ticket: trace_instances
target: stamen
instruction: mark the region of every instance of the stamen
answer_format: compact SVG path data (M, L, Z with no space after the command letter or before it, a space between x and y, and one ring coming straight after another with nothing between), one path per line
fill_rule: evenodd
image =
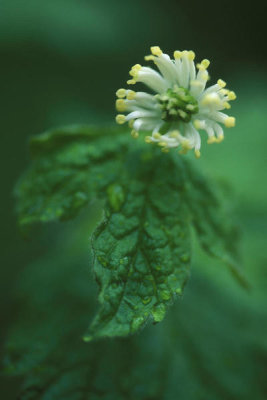
M194 154L195 152L195 156L197 159L200 158L201 154L199 150L195 150Z
M217 82L218 85L222 88L224 88L226 86L226 82L221 79L220 78Z
M156 132L154 133L153 134L153 138L156 139L160 139L162 135L160 133Z
M188 58L191 62L192 61L195 59L195 53L193 51L189 51L188 54Z
M130 71L129 74L135 78L138 76L138 72L141 70L142 66L139 64L135 64Z
M163 147L167 147L167 143L165 142L158 142L158 146Z
M211 62L207 59L203 59L201 62L202 67L205 69L207 69L209 67L210 63Z
M189 139L184 138L182 135L179 135L179 137L182 148L179 152L179 154L187 154L187 152L193 147L191 147Z
M116 96L119 98L124 98L126 95L126 90L122 88L123 89L118 89L116 93Z
M132 130L131 132L131 136L136 139L137 137L138 139L139 134L136 130Z
M130 70L131 79L126 82L131 86L139 82L144 84L154 93L138 92L122 88L117 90L116 108L119 112L127 114L118 114L115 119L119 125L128 122L133 137L137 138L140 130L146 131L151 135L145 137L146 143L156 143L161 147L163 152L168 152L170 148L180 147L180 154L186 154L188 150L193 149L196 157L200 158L201 138L204 130L208 137L208 143L219 143L224 139L223 125L228 128L235 126L235 118L229 116L221 111L231 107L229 102L236 99L236 94L226 88L226 83L221 78L213 85L205 89L209 76L207 70L210 64L209 59L203 59L197 66L199 70L196 74L195 54L192 50L174 51L172 60L168 55L163 53L159 46L152 46L150 55L145 56L145 61L154 61L158 70L136 64ZM164 133L160 133L160 129L164 129Z
M175 130L171 132L169 136L172 138L176 138L175 139L179 138L180 134L181 133L177 130Z
M223 103L224 108L229 109L231 108L231 106L227 101Z
M220 143L224 140L224 136L222 135L216 138L216 143Z
M117 99L116 102L116 107L117 111L122 112L126 111L126 107L127 109L125 101L122 99Z
M147 61L154 61L155 60L155 56L151 55L148 55L143 58Z
M162 55L162 51L159 46L153 46L150 48L151 50L152 55L156 56L160 56Z
M119 124L124 124L126 121L126 116L122 114L118 114L116 117L116 122Z
M174 57L177 61L178 60L182 57L182 52L177 50L175 51L174 52Z
M215 136L212 136L208 138L207 143L208 144L212 144L217 142L217 140Z
M228 99L231 100L235 100L237 96L236 96L235 92L231 91L228 93Z
M127 94L127 99L130 100L134 100L136 96L136 92L132 90L129 90Z
M235 118L233 117L227 117L224 122L224 123L227 128L234 127L235 125Z

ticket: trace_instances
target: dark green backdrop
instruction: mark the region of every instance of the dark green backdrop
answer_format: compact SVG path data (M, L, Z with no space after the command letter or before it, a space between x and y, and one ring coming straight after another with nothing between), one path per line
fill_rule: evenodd
M124 86L130 65L143 62L143 56L148 53L150 45L160 45L167 53L177 49L193 49L200 61L203 57L211 59L210 71L212 80L223 78L239 96L232 113L237 117L237 128L226 132L226 140L219 146L209 147L205 146L198 166L214 176L227 181L234 189L236 196L235 200L243 229L243 255L245 267L255 289L252 295L263 308L266 304L265 288L267 281L265 240L266 234L266 156L267 134L266 130L267 88L266 68L267 64L267 54L262 43L266 33L265 14L258 1L246 6L237 2L193 1L169 1L77 0L0 0L0 43L1 161L2 190L1 195L1 297L2 343L5 336L8 325L16 316L16 307L13 300L16 282L20 273L30 261L45 253L47 248L54 245L43 232L38 238L26 243L21 237L16 226L12 188L17 178L28 163L27 141L29 136L54 126L75 123L101 123L114 120L114 94L117 88ZM5 393L4 399L13 398L13 385L9 379L2 387ZM63 229L53 225L51 232Z

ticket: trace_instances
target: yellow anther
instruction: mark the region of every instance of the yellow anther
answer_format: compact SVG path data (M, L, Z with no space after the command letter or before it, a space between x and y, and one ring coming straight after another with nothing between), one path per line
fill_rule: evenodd
M205 71L206 72L207 67L205 66L205 62L204 64L200 63L199 62L196 66L199 70L204 72ZM207 60L202 60L205 61L209 61ZM208 73L207 74L208 76Z
M235 92L231 91L228 93L228 99L231 100L235 100L237 96L236 96Z
M125 101L122 99L117 99L116 102L116 107L117 111L122 112L126 111L126 107L127 109Z
M180 59L182 56L182 52L177 50L175 51L174 52L174 58L176 59Z
M208 138L207 142L208 144L212 144L217 142L217 140L215 136L212 136Z
M169 153L170 149L166 147L164 147L160 150L164 153Z
M217 82L218 85L222 88L224 88L226 86L226 82L221 79L220 78Z
M124 124L126 122L126 118L125 115L121 114L118 114L116 117L116 122L119 124Z
M132 90L129 90L127 94L127 99L129 100L133 100L135 98L136 94L136 92Z
M188 59L192 61L195 59L195 53L193 51L189 51L188 54Z
M167 143L165 142L158 142L158 145L161 147L166 147L167 145Z
M148 143L152 143L153 141L151 137L150 136L146 136L145 138L145 142Z
M227 117L224 122L224 123L227 128L234 127L235 125L235 118L233 117Z
M132 69L139 70L143 67L139 64L135 64L132 68Z
M131 69L129 73L131 76L136 77L138 76L138 73L142 67L140 64L135 64Z
M224 139L224 136L222 135L218 137L217 137L216 141L217 143L221 143Z
M196 158L200 158L201 154L199 150L195 150L195 156Z
M161 134L157 132L153 134L153 138L156 139L160 139L161 138Z
M180 136L180 132L177 130L175 130L171 132L169 136L172 138L178 138Z
M162 51L159 46L153 46L150 48L151 50L152 55L156 56L160 56L162 55Z
M134 138L138 138L139 134L136 130L132 130L131 132L131 136Z
M224 108L229 109L231 108L231 106L228 102L224 102L223 104Z
M205 69L207 69L209 67L210 63L211 62L207 59L203 59L201 62L202 67Z
M154 61L155 60L155 56L151 55L148 55L143 58L147 61Z
M127 81L127 84L132 85L136 84L136 80L132 79L131 79Z
M119 98L124 98L126 95L126 90L124 89L118 89L116 93L116 96Z
M128 123L128 126L131 128L133 128L134 122L133 118L132 121L131 119Z

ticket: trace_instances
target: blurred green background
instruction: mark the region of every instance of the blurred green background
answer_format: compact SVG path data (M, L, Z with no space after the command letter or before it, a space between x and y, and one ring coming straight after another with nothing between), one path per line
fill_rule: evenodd
M267 218L266 205L267 85L266 71L267 63L267 53L262 46L262 40L265 36L265 15L259 1L247 6L238 2L226 2L222 5L210 0L203 2L134 0L136 2L99 0L0 0L0 89L2 142L1 147L2 192L1 199L2 226L1 241L1 342L3 342L9 325L16 315L15 288L19 275L30 262L43 255L53 246L52 232L56 236L63 228L54 225L47 235L41 232L39 237L26 242L21 238L16 225L12 189L16 180L29 161L27 143L29 136L55 126L76 123L105 123L114 120L114 94L118 87L124 87L131 65L142 62L151 45L160 45L168 54L177 49L193 49L199 61L203 58L211 59L210 73L212 82L220 78L226 80L230 88L236 92L238 97L232 111L237 120L237 128L227 131L225 140L221 145L204 146L199 164L200 168L233 188L234 196L228 200L236 208L243 232L243 254L244 266L254 289L250 294L243 294L226 274L213 266L209 268L207 259L202 255L206 273L239 293L240 298L246 296L261 308L266 308L266 226ZM10 380L2 384L6 399L13 398L12 384Z

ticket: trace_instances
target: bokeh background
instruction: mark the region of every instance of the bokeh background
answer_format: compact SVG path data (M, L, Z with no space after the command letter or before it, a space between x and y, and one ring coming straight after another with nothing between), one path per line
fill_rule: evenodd
M45 254L48 248L53 246L52 232L56 236L64 229L55 224L47 236L41 232L39 237L26 242L21 237L17 229L12 189L16 180L29 161L27 143L30 136L55 126L76 123L105 123L114 121L114 94L118 87L124 87L131 65L142 62L151 45L160 45L168 54L177 49L194 50L199 61L203 58L211 59L210 73L212 82L220 78L226 80L230 88L236 92L238 97L231 111L237 120L237 128L227 131L225 140L221 145L204 146L198 168L232 187L234 193L229 198L229 203L236 207L236 215L239 219L243 235L242 248L244 267L253 287L251 294L244 294L219 266L207 267L208 262L202 254L207 274L238 293L237 298L247 296L261 308L267 308L266 285L267 281L266 258L266 224L267 220L266 203L267 197L266 178L267 114L267 53L262 45L266 32L265 12L258 1L248 4L231 1L222 4L212 1L184 1L136 0L132 2L121 0L0 0L0 64L1 142L1 268L0 272L1 342L3 342L9 325L15 317L16 311L15 299L17 282L21 273L29 263ZM1 386L6 399L14 398L15 389L11 380L4 380Z

